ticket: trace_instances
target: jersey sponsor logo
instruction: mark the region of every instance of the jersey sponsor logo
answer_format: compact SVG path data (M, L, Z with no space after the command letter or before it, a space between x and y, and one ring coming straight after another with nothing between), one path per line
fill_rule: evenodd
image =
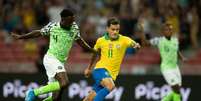
M105 72L105 75L108 76L109 76L108 72Z
M120 49L120 44L117 44L116 47L118 49Z
M109 45L109 49L112 49L113 48L113 44L111 42Z

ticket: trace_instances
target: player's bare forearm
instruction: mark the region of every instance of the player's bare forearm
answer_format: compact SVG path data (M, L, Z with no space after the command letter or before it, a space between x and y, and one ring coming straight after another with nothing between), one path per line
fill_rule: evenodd
M40 30L35 30L31 32L26 34L21 35L11 32L11 35L16 39L24 39L35 38L41 36Z
M83 48L88 50L93 53L97 53L96 52L93 48L90 48L92 47L88 45L82 37L81 38L77 40L77 43Z
M93 53L89 66L85 69L84 73L85 77L89 77L91 75L94 65L95 62L97 58L98 54L97 53Z
M142 44L142 46L151 46L150 42L147 40L145 34L142 32L138 32L140 33L140 37Z
M85 77L89 77L91 75L94 65L95 62L97 58L98 54L97 53L93 53L89 66L85 69L84 73Z
M89 70L92 70L96 61L97 61L97 58L99 54L98 52L94 53L93 53L91 58L90 63L88 67Z
M178 51L179 59L183 61L186 61L186 59L180 51Z
M151 44L150 43L146 38L144 31L144 24L141 22L139 22L138 26L137 24L138 33L140 36L142 46L150 46Z
M130 45L132 46L131 47L136 49L140 49L141 47L142 46L138 43L134 43Z

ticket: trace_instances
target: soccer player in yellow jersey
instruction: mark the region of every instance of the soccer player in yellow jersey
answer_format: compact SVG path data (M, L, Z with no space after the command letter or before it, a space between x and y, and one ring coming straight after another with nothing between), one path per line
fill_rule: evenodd
M84 100L85 101L103 101L104 99L115 87L114 81L115 81L117 76L118 76L120 70L120 66L124 56L125 52L128 47L139 48L141 46L130 38L119 34L120 26L120 21L116 18L110 18L107 22L107 24L106 33L96 41L94 48L100 55L100 59L99 60L96 64L95 67L93 65L98 55L94 53L92 57L91 61L88 67L88 68L85 69L84 73L87 78L91 73L95 83L93 89L89 94Z

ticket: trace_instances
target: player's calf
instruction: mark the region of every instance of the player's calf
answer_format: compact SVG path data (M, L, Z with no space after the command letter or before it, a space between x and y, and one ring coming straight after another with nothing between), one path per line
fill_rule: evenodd
M61 72L57 74L56 74L55 78L57 79L55 80L58 80L60 86L60 90L56 92L53 93L53 101L60 101L62 97L63 90L66 88L67 88L68 82L69 82L67 76L66 72Z

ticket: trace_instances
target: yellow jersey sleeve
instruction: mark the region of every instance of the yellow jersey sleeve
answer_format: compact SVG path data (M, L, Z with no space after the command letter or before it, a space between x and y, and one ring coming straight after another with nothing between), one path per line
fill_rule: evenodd
M95 46L94 44L94 48L97 52L100 47L101 39L99 38L96 42Z
M124 41L127 47L132 47L137 43L135 41L128 37L126 37L125 36Z

